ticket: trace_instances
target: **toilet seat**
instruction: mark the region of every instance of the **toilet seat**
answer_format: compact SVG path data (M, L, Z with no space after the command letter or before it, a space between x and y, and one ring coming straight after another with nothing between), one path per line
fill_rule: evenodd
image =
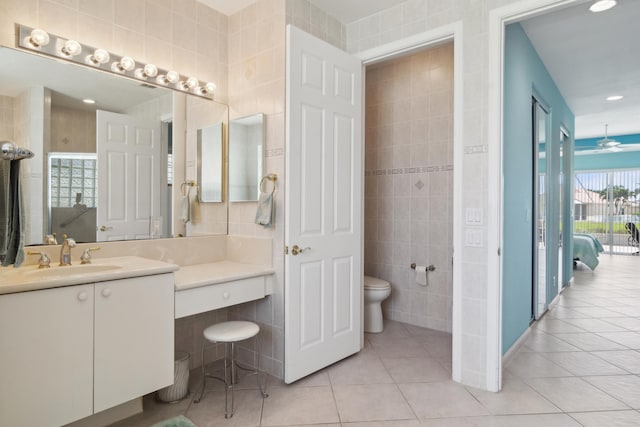
M391 288L391 286L389 282L381 279L369 276L364 276L364 290L383 290Z

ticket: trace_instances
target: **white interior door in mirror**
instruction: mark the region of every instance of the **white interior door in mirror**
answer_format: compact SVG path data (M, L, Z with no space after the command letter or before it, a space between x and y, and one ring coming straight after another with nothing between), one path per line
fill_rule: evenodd
M236 119L230 121L229 138L229 201L257 201L259 196L259 185L263 172L264 122L264 115L260 113Z
M97 110L97 121L98 180L103 180L105 185L98 185L98 201L97 218L98 222L97 241L101 241L148 238L158 231L151 228L161 227L160 209L161 167L160 122L144 120L130 116Z

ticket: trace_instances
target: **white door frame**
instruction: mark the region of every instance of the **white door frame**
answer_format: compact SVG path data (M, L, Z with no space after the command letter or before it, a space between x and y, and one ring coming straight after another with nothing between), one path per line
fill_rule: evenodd
M502 246L503 186L502 162L503 140L503 95L504 77L503 73L504 61L504 35L506 25L537 15L547 13L560 8L575 5L585 0L524 0L489 11L489 19L488 98L489 103L488 116L488 179L489 185L487 190L488 200L488 223L487 244L488 248L487 287L487 390L496 391L501 390L502 375L502 260L498 252ZM454 308L456 303L454 293Z
M462 360L461 343L462 331L461 304L462 300L461 289L462 274L461 259L463 243L461 229L463 222L462 210L463 146L463 77L462 22L458 21L452 24L389 43L357 54L365 66L428 47L451 41L454 43L454 55L453 136L454 169L453 198L453 302L452 315L452 377L454 381L462 382ZM366 105L363 101L363 110Z

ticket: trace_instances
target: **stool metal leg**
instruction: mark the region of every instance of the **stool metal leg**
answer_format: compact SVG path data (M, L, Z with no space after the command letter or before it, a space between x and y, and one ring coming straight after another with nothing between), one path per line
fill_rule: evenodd
M234 383L237 379L237 376L235 366L235 343L231 341L230 345L226 343L225 353L227 353L230 346L230 373L227 364L227 358L225 354L225 418L231 418L234 414ZM231 392L231 409L229 412L228 401L228 397L229 389Z
M259 334L256 336L257 348L257 355L256 372L256 376L257 384L261 393L264 398L268 397L266 386L267 378L266 371L263 375L263 380L261 385L260 376L260 367L261 355L262 341Z
M205 388L206 382L205 361L204 354L206 341L203 341L201 351L201 360L202 364L201 368L202 372L202 385L201 390L199 395L194 401L194 403L199 403L201 400L203 396Z

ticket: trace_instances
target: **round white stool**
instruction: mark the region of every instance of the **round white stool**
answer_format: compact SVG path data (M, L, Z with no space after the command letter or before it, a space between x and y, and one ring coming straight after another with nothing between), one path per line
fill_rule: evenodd
M204 338L202 346L201 354L203 382L201 391L194 403L199 403L204 393L207 377L218 379L225 384L225 418L231 418L234 413L234 386L237 382L237 373L236 368L249 371L257 377L258 386L263 397L264 398L268 397L266 390L266 374L261 385L259 372L260 356L260 347L259 326L255 323L247 321L226 321L207 327L203 332ZM214 343L225 343L224 378L217 377L205 371L205 360L204 355L207 342ZM257 366L253 369L244 367L236 361L235 348L236 343L256 337L257 347ZM231 409L229 410L228 400L229 390L231 393Z

